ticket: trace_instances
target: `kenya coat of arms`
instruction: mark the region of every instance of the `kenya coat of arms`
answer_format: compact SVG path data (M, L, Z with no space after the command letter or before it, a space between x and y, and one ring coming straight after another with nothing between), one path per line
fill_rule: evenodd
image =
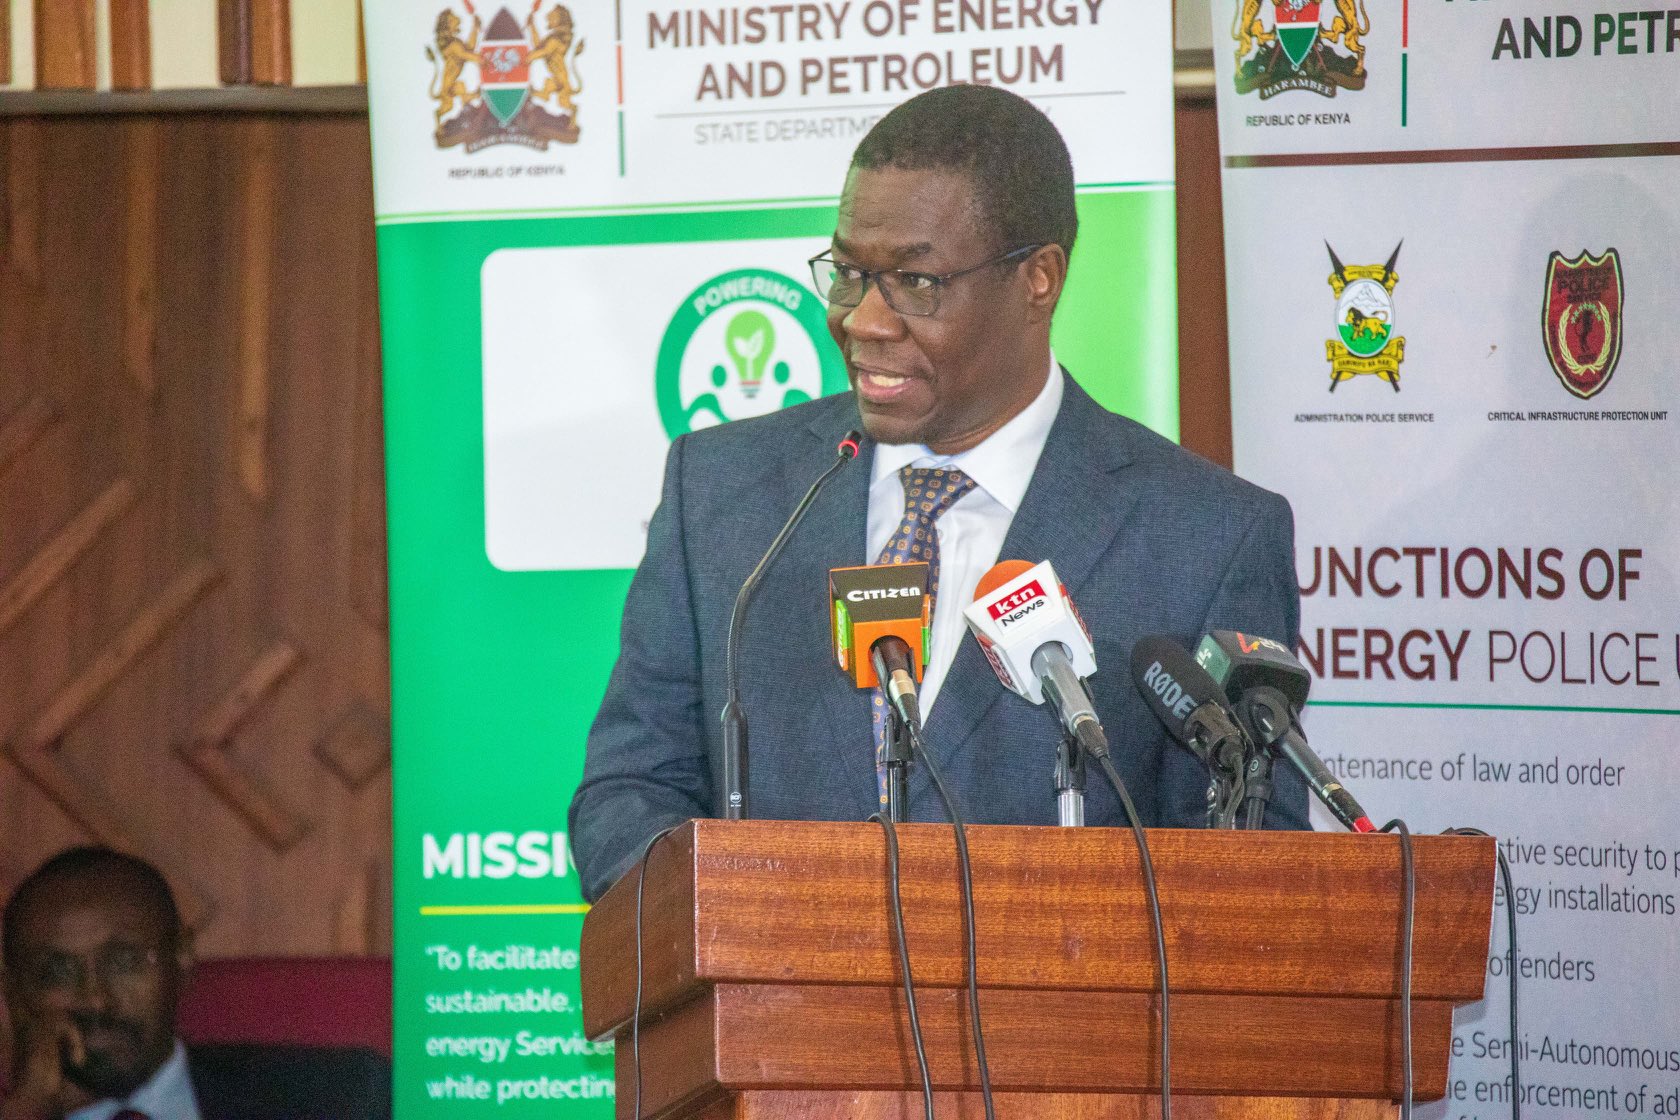
M434 107L435 140L439 149L463 145L470 152L498 143L515 143L541 150L551 143L575 144L580 135L574 98L583 91L576 64L585 42L574 36L573 16L565 4L553 4L537 27L542 0L535 0L522 25L505 6L498 10L485 27L471 0L463 0L471 28L463 34L463 17L447 7L438 15L433 43L425 49L434 69L430 94Z
M1231 35L1236 45L1236 91L1241 94L1258 91L1262 100L1294 89L1305 89L1332 98L1339 89L1361 90L1366 82L1364 39L1371 27L1364 0L1237 0Z

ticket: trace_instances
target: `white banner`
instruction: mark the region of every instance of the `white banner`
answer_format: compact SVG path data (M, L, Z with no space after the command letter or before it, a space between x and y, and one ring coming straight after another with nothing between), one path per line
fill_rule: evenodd
M1299 653L1317 678L1305 725L1316 747L1379 822L1399 815L1417 832L1470 824L1497 834L1516 879L1524 1115L1680 1116L1680 832L1671 809L1680 791L1680 508L1674 489L1680 439L1680 192L1680 12L1635 11L1604 0L1583 3L1219 0L1214 13L1224 185L1236 471L1292 499L1304 612ZM1426 1118L1510 1116L1504 913L1498 914L1485 1002L1459 1013L1448 1099L1419 1111Z

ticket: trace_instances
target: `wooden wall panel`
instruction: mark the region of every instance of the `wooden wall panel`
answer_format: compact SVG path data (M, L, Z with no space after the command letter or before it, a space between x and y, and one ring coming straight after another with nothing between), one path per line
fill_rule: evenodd
M177 885L206 955L390 952L389 694L384 599L384 521L370 168L366 117L187 115L0 119L0 378L0 893L54 850L93 838L132 847L158 862ZM255 184L267 217L251 222Z
M1227 468L1233 462L1222 201L1216 115L1211 90L1207 97L1180 97L1175 114L1176 139L1181 443Z
M73 89L90 90L95 87L96 69L95 0L36 0L34 13L36 85L39 89Z
M0 892L48 853L93 837L131 844L159 861L184 893L208 955L390 951L389 706L382 441L370 169L366 117L187 115L0 119L0 556ZM1229 465L1231 440L1218 156L1212 101L1181 100L1177 111L1182 427L1185 445Z
M113 90L136 91L149 89L151 85L151 32L148 0L109 0L110 22L110 58Z

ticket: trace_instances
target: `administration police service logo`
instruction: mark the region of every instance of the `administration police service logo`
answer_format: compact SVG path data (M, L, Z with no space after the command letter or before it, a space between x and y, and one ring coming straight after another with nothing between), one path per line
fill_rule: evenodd
M1399 368L1404 356L1405 339L1397 335L1393 294L1399 278L1394 269L1401 247L1398 243L1384 265L1344 265L1326 241L1333 270L1328 279L1335 301L1335 321L1338 337L1326 342L1326 357L1331 366L1329 390L1358 375L1374 375L1390 384L1395 392L1399 391Z
M1585 251L1567 260L1556 250L1549 255L1542 312L1545 350L1553 370L1563 386L1580 399L1592 398L1609 383L1619 360L1623 334L1624 287L1618 249L1612 247L1596 257Z
M670 438L737 419L766 414L845 389L848 385L843 362L826 329L826 305L812 290L780 273L759 269L740 269L716 275L697 286L676 310L663 335L656 364L655 398L662 423Z
M1291 90L1307 90L1325 97L1334 97L1339 89L1363 90L1367 79L1364 38L1372 27L1362 0L1236 0L1231 36L1236 45L1235 89L1240 95L1256 91L1263 100Z

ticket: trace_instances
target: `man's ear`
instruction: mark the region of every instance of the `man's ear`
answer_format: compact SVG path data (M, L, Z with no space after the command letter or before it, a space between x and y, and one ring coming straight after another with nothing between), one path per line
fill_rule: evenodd
M176 954L176 966L180 977L184 979L188 976L195 961L194 944L194 938L192 929L183 928L177 937Z
M1049 321L1059 300L1067 278L1068 258L1066 251L1058 244L1050 244L1041 247L1029 256L1023 268L1026 279L1030 317L1035 321Z

